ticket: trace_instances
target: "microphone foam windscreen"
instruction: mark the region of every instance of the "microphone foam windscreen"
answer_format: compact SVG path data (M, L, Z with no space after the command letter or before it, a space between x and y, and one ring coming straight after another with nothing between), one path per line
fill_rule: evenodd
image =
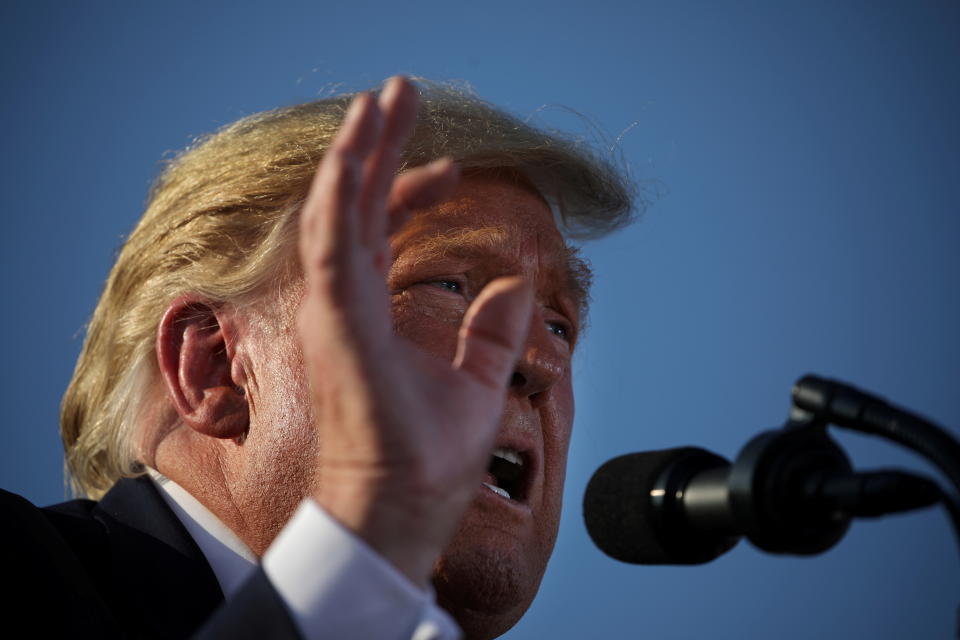
M629 454L609 460L594 473L586 489L583 504L584 519L589 534L597 546L606 554L620 561L637 564L669 564L675 562L673 556L658 540L650 495L663 471L677 459L698 449L691 447Z

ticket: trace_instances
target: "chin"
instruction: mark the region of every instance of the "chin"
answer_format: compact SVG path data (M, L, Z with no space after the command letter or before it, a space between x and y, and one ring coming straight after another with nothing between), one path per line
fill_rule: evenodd
M442 555L435 568L433 581L438 603L454 617L463 630L467 640L482 640L498 637L516 624L532 603L545 569L545 561L542 566L530 567L533 559L520 553L520 549L502 545L498 547L488 544L462 546L455 543Z

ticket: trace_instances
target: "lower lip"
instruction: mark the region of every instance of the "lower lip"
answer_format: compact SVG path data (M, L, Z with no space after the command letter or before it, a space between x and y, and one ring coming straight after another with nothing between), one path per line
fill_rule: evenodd
M489 505L500 509L504 509L515 514L520 517L528 516L532 516L532 510L528 504L519 502L502 496L496 493L485 486L481 485L477 496L476 501L485 506Z

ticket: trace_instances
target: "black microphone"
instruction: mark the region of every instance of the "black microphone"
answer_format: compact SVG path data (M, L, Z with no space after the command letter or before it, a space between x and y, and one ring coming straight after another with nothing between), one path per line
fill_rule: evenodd
M596 471L588 484L583 505L585 522L590 536L601 550L615 559L635 564L698 564L709 562L734 547L743 535L762 550L776 553L815 554L834 546L844 535L852 517L870 517L932 505L943 497L938 486L927 479L899 471L854 472L842 450L829 438L822 426L765 431L747 444L734 463L701 448L688 447L623 455L607 462Z
M726 526L722 481L708 483L721 489L709 503L718 508L692 509L714 521L715 526L697 526L687 517L684 500L692 479L698 477L697 486L704 486L704 478L729 474L730 462L699 447L673 449L629 454L610 459L595 472L588 484L583 503L584 520L589 534L597 546L608 555L624 562L639 564L698 564L707 562L733 548L741 538L732 526ZM708 487L705 491L693 491L703 497L711 493Z

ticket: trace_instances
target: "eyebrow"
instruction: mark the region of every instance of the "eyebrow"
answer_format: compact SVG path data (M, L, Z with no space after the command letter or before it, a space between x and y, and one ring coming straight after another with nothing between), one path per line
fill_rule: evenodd
M507 243L508 237L502 230L494 227L477 228L455 228L448 231L430 236L415 243L418 250L418 257L414 264L419 264L425 261L446 257L459 257L474 258L490 254L504 247Z
M499 252L507 245L510 236L498 227L484 227L482 228L454 228L419 240L403 248L417 247L417 256L412 264L417 265L427 261L450 257L454 258L473 259ZM593 278L592 270L588 262L580 255L580 250L565 243L560 258L563 262L566 280L565 285L581 317L581 322L585 321L590 299L589 293Z

